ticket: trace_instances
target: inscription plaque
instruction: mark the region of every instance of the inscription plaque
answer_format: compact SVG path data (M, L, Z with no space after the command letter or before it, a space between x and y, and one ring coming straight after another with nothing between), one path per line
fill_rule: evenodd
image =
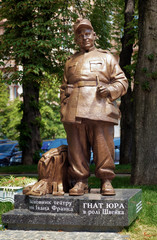
M87 202L83 202L81 207L82 211L81 213L84 215L89 215L87 216L94 215L124 215L127 209L125 205L125 203L115 202L95 202L89 201Z
M57 213L74 213L78 212L77 210L76 203L74 207L74 205L75 201L69 200L59 199L49 198L49 200L45 199L30 197L29 202L29 207L28 207L30 211L36 212L40 212Z

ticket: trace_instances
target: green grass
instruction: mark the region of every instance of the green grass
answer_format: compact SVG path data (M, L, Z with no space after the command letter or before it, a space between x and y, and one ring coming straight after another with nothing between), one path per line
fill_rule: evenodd
M5 203L1 202L0 203L0 225L2 226L1 226L0 227L0 230L3 230L5 228L3 226L2 223L1 215L6 212L10 211L10 210L14 209L14 205L12 203L8 202L3 202Z
M130 177L117 177L119 176L115 177L112 181L112 184L114 188L132 188L134 187L130 185ZM93 188L100 188L100 179L99 179L94 176L93 177L89 177L89 178L88 182L90 187Z
M25 174L30 173L37 173L37 165L35 164L33 165L22 165L14 166L4 167L0 167L0 173L13 174L20 174L25 173L23 174L27 173Z
M127 165L115 165L115 173L123 173L121 174L126 173L131 173L131 165L129 164L125 164ZM90 172L93 173L95 172L95 164L91 164L93 165L90 165Z
M122 165L115 165L115 173L131 173L131 164L124 164Z
M12 174L12 173L16 174L14 173L37 173L37 165L33 164L35 165L22 165L14 166L4 167L0 167L0 173ZM115 169L115 173L130 173L131 171L131 165L129 164L125 165L118 165L114 166L116 167ZM95 172L95 164L91 164L93 165L90 165L90 172L93 173Z

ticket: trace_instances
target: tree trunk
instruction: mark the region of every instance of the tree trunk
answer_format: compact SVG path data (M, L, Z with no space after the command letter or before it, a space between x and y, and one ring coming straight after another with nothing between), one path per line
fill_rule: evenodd
M120 158L120 164L127 164L131 162L132 143L133 121L133 115L132 117L133 111L132 93L131 86L131 81L129 81L129 86L128 90L126 95L121 98L121 104L120 108L122 116L121 117L121 137ZM132 22L134 15L135 0L125 0L125 18L124 31L124 35L122 39L122 50L120 54L120 65L126 76L128 80L130 80L131 77L129 72L125 69L126 66L131 64L131 59L133 50L134 32L133 25L129 24Z
M134 124L133 147L133 162L132 175L131 180L133 184L157 184L157 24L156 26L157 18L157 0L139 0L139 52L135 80L134 105Z
M28 165L35 163L39 160L38 155L39 151L41 147L40 130L40 122L39 101L39 84L35 81L28 79L24 78L23 89L23 117L21 123L20 140L20 144L22 148L22 160L23 164Z

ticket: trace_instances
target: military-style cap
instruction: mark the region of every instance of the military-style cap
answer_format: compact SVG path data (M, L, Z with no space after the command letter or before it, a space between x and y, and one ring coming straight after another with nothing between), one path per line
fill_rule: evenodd
M87 27L93 30L93 28L90 21L87 19L78 18L75 23L74 26L74 32L76 33L80 27Z

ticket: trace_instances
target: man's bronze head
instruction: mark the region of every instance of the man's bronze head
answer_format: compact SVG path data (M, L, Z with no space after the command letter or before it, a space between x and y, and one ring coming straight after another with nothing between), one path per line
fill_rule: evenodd
M76 23L74 25L75 41L78 45L79 45L80 49L87 51L94 46L95 39L96 35L94 31L90 21L87 19L82 19L78 18L76 21Z
M87 19L78 18L75 23L74 26L74 33L76 34L79 28L82 27L86 27L91 29L92 31L93 29L91 22Z

